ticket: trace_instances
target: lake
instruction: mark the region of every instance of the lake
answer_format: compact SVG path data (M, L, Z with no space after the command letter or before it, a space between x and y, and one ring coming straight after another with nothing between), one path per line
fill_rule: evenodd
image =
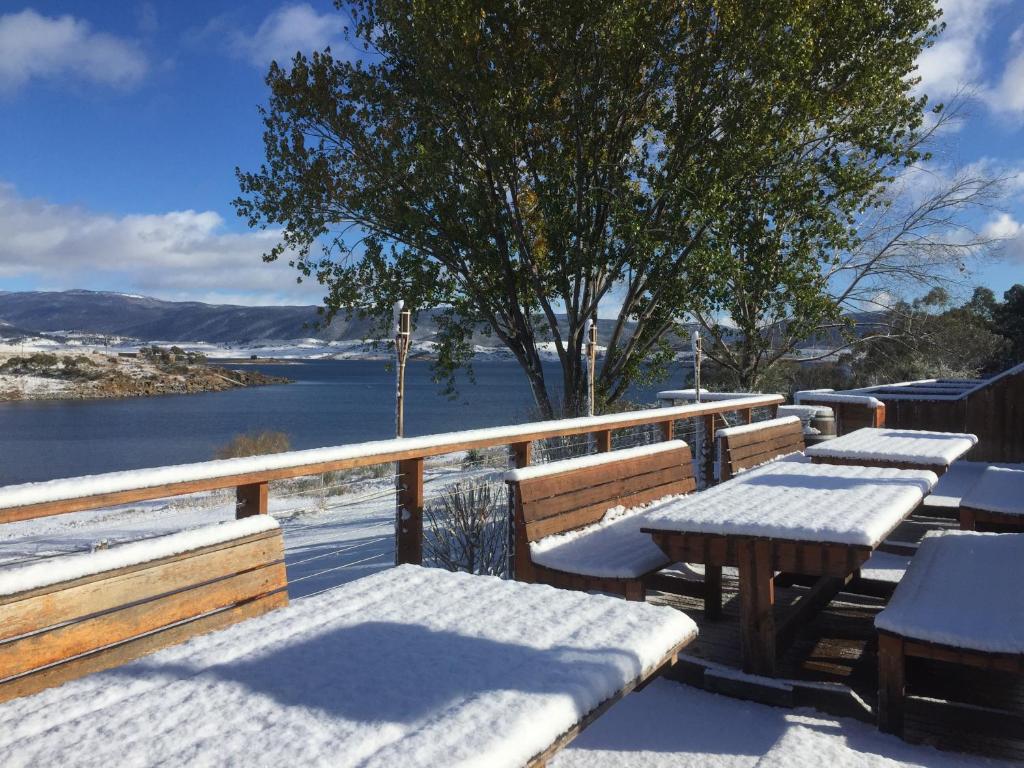
M393 437L395 376L383 361L328 360L289 365L258 365L251 368L293 379L295 383L209 393L114 400L0 402L0 485L206 460L239 433L267 430L286 432L295 450ZM431 380L429 364L416 360L407 367L406 434L410 436L524 422L534 419L532 397L524 374L516 363L493 361L475 363L476 384L461 378L456 399L448 399ZM685 373L677 369L663 385L634 389L629 399L653 404L657 389L685 384ZM560 380L560 366L551 363L544 368L550 381Z

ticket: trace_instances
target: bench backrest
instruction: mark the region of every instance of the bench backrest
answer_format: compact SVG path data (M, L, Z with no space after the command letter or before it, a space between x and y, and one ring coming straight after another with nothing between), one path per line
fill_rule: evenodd
M789 416L746 425L718 430L716 434L720 469L719 478L722 482L729 479L741 471L789 454L802 452L805 447L802 424L798 416Z
M509 473L508 480L513 501L513 524L516 570L517 576L529 569L529 543L548 536L581 528L599 521L609 509L619 505L630 507L653 501L668 495L688 493L696 490L690 448L682 441L670 441L642 449L615 451L588 457L551 463Z
M287 587L281 530L273 521L250 523L242 520L83 554L61 556L24 568L0 572L0 697L1 701L32 693L92 672L112 667L201 633L215 630L287 604ZM62 579L53 583L43 568ZM22 581L30 588L12 592Z

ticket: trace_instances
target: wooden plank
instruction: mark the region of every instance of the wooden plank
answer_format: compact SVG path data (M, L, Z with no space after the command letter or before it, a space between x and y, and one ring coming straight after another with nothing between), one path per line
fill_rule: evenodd
M115 643L123 642L174 623L229 606L285 588L287 581L283 561L212 582L103 613L55 628L0 643L0 679L16 676Z
M512 452L513 463L516 468L522 468L528 466L532 463L532 442L519 442L512 443L510 447Z
M237 486L236 491L236 518L239 519L260 514L268 514L269 508L269 494L267 481L253 484Z
M729 400L667 408L656 408L638 412L556 422L557 426L525 425L521 428L504 430L502 435L475 439L454 438L426 446L406 448L330 461L318 462L255 472L229 474L146 487L136 487L108 493L63 499L0 509L0 524L48 516L245 485L419 458L424 458L478 448L484 448L590 433L600 428L617 429L661 423L668 418L681 419L698 417L704 414L727 413L737 410ZM743 407L767 407L784 401L780 395L758 396L755 403L746 397Z
M769 455L769 458L780 455L803 451L805 446L802 435L786 434L754 442L752 441L737 444L729 438L725 438L728 458L735 463L757 457Z
M396 564L422 564L422 557L424 489L424 458L412 458L398 462L399 485L396 527Z
M949 469L947 464L933 464L911 463L903 461L891 461L825 456L812 456L812 462L818 464L825 464L843 466L857 466L912 470L930 470L940 477Z
M257 616L277 608L286 606L288 602L287 592L282 590L217 612L191 619L126 642L102 648L79 657L24 675L0 682L0 703L18 697L28 695L95 672L123 665L132 660L172 645L178 644L196 635L222 629L243 620Z
M211 581L283 560L283 541L278 529L273 536L265 536L231 546L208 548L126 569L119 569L72 582L63 582L68 586L53 585L45 591L37 590L8 597L0 606L0 641L110 610L125 605L194 586L200 581Z
M600 430L594 433L594 437L596 445L597 452L602 453L606 453L612 451L612 434L611 430Z
M653 487L618 500L610 504L604 501L557 516L526 523L527 535L531 542L546 536L585 526L601 519L610 507L620 503L634 506L659 499L668 495L677 495L692 492L693 484L691 480L676 481L663 485Z
M684 476L692 476L691 456L688 448L684 447L677 450L669 450L643 457L615 461L592 467L570 469L557 473L519 481L517 485L524 504L535 501L571 492L581 487L601 484L663 469L676 468L680 469Z
M747 540L738 541L738 569L740 601L740 637L744 671L753 674L773 675L776 667L775 626L773 609L774 601L773 574L771 565L770 544L767 540Z
M528 502L524 501L524 515L527 522L553 517L566 512L603 501L610 502L607 507L616 506L618 499L626 498L652 487L656 487L675 482L683 483L692 480L681 465L587 486L581 483L578 489Z

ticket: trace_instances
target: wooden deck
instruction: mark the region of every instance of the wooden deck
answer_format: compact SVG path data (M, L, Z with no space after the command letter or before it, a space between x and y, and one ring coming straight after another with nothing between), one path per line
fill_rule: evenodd
M874 724L877 693L877 637L872 620L885 604L885 586L877 582L851 586L852 591L842 593L800 630L790 647L779 657L778 676L774 679L751 677L740 673L739 603L735 568L723 572L723 618L706 620L700 598L653 592L647 599L683 610L700 625L698 639L686 649L670 676L689 684L726 695L787 707L809 706L839 716L855 717ZM1019 720L1007 719L995 710L1010 710L1024 716L1024 677L970 670L936 662L912 659L908 667L907 739L944 749L1024 761L1024 733ZM918 541L928 529L957 527L953 520L917 516L903 524L891 538L905 542ZM776 609L780 618L808 589L801 585L776 588Z

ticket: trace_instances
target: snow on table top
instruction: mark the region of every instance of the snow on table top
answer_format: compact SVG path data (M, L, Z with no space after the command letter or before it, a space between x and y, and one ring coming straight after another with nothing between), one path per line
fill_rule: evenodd
M716 437L727 437L760 431L765 429L797 423L801 423L801 419L795 415L790 415L752 423L718 429L716 432Z
M805 405L796 404L792 405L780 405L777 410L778 416L784 416L795 415L799 417L804 421L810 420L816 416L822 415L833 416L833 410L827 406L819 405Z
M618 462L685 448L687 444L681 440L671 440L649 445L595 454L516 469L506 472L504 477L507 482L518 482L556 474Z
M641 528L648 524L644 508L626 510L620 506L610 509L601 521L583 528L546 537L530 544L531 559L534 563L562 571L602 578L635 578L668 565L669 561L663 552Z
M760 466L699 494L675 498L653 506L646 511L647 527L652 529L696 533L748 536L875 547L905 517L914 510L938 478L932 471L834 465L776 461Z
M1003 514L1024 514L1024 470L993 467L987 467L977 482L963 497L961 501L962 506Z
M9 595L28 590L35 589L116 569L152 561L278 528L278 522L267 515L257 515L241 519L151 538L96 551L63 555L9 568L0 568L0 596Z
M930 534L924 538L908 570L886 608L876 616L875 624L878 629L923 641L984 652L1024 654L1024 592L1017 588L1024 575L1024 534L996 534L961 531L946 531Z
M578 720L697 633L693 621L674 609L534 585L402 565L125 665L0 705L0 764L6 766L225 765L435 766L439 765L520 766L547 747Z
M620 422L625 418L642 418L652 416L666 419L681 419L702 411L701 403L674 407L656 408L628 413L582 417L376 441L256 456L125 471L0 487L0 509L159 486L175 483L230 477L237 475L296 468L308 465L384 455L400 451L442 451L448 445L479 441L515 442L517 438L539 432L592 431ZM780 397L771 395L752 395L734 400L736 409L771 404Z
M890 461L929 466L951 464L976 444L978 440L974 434L876 428L863 428L828 441L809 447L805 453L812 457L875 461Z

